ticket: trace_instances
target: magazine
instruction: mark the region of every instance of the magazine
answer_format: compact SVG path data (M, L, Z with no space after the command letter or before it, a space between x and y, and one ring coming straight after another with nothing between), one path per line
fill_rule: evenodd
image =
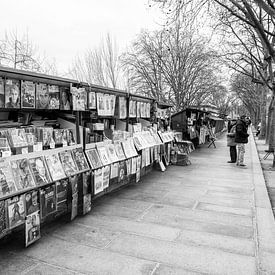
M126 99L125 97L119 97L119 119L126 119L127 115L127 111L126 104L127 106Z
M102 146L103 147L97 147L97 150L100 157L101 161L103 165L107 165L111 163L111 161L108 155L106 148Z
M9 229L15 228L16 227L24 223L25 219L25 195L23 194L24 195L16 196L7 200L7 209L8 215Z
M91 172L89 171L87 172L86 172L82 174L83 186L82 194L85 195L89 193L91 193Z
M40 200L41 218L43 219L47 217L49 215L57 211L56 205L57 201L56 196L56 187L54 183L53 185L43 188L40 189Z
M37 211L31 214L26 217L25 228L25 246L27 247L31 244L38 240L41 236L40 231L40 218L39 211Z
M131 159L128 159L124 162L126 162L126 172L127 176L131 175Z
M59 87L60 93L60 110L71 110L72 108L72 100L71 93L69 87Z
M62 166L61 162L57 153L53 154L44 156L49 170L49 172L53 181L56 181L65 178L66 176Z
M10 165L10 163L6 161L2 160L0 162L0 197L8 195L13 193L18 190L17 189L15 183Z
M3 200L1 201L0 202L0 237L5 234L5 233L7 229L6 211L6 204L4 200Z
M31 81L21 81L21 107L23 108L34 109L35 107L35 83Z
M87 150L86 153L88 160L92 168L92 169L96 169L103 166L97 151L94 147L93 149Z
M119 160L116 153L115 149L114 144L108 144L110 145L106 146L107 147L107 151L110 159L112 163L119 161Z
M73 110L76 111L84 111L86 110L87 102L87 95L86 90L85 88L81 88L71 87L71 91L73 104Z
M0 78L0 108L3 108L5 105L5 99L4 84L4 80L1 76Z
M109 95L110 109L110 116L114 116L115 112L116 98L116 96L114 95Z
M131 146L130 141L129 139L122 141L122 145L126 158L130 158L134 156L134 153Z
M71 213L71 220L75 219L76 215L77 217L78 211L78 193L76 193L72 195Z
M102 168L103 172L102 170L103 176L103 188L106 189L109 185L110 171L110 167L109 165Z
M117 162L112 164L111 165L110 179L112 179L118 177L118 169L119 163Z
M120 141L115 141L114 144L115 149L117 156L119 160L124 160L126 158L123 151L122 146Z
M82 174L77 174L73 176L71 176L69 177L69 181L72 194L78 193L79 188L78 187L79 182L81 175Z
M103 176L102 169L96 169L94 172L94 195L95 195L103 191L104 190L103 185Z
M8 108L20 108L20 81L15 79L6 79L5 86L5 107Z
M26 158L22 159L14 160L10 162L14 180L15 182L16 188L17 190L21 190L35 186L35 182L33 176L32 176L30 167L29 162Z
M39 83L36 86L36 109L49 109L50 99L49 92L47 84Z
M65 144L63 142L63 129L54 129L53 132L53 137L55 144L61 145ZM65 142L67 143L67 138Z
M83 215L84 215L90 212L91 210L91 194L87 194L83 196Z
M133 100L130 100L129 103L129 118L133 118L137 117L136 111L137 112L136 108L137 106L137 102Z
M96 93L97 101L96 99L97 104L97 108L98 116L105 116L105 109L104 98L104 94L102 93Z
M59 109L60 107L60 96L59 87L56 85L48 85L49 95L49 109Z
M28 146L24 129L21 129L13 128L8 130L10 142L11 147L14 148Z
M127 172L126 163L125 161L121 161L120 163L119 161L118 170L118 182L120 182L124 180Z
M67 178L56 182L57 202L57 211L60 212L67 212L67 207L68 209L67 202L69 179Z
M132 157L131 170L131 174L136 174L137 168L137 159L135 156L133 159Z
M136 110L137 118L140 118L141 116L140 112L141 112L140 108L142 108L140 106L141 102L137 101L137 109Z
M11 156L11 151L8 140L6 137L0 137L0 157L4 157Z
M91 91L89 91L88 96L88 108L91 109L96 109L96 93Z
M29 215L37 211L39 211L40 207L39 206L39 193L36 189L25 194L26 211L26 215Z
M41 157L37 157L29 159L29 162L31 170L33 176L37 186L40 186L51 182L51 179L47 169L47 167L45 163L44 157L40 156Z
M87 162L82 148L76 148L72 150L72 156L77 166L78 170L79 171L83 171L89 169L88 163Z
M64 170L66 175L66 176L70 176L74 174L79 171L78 170L77 167L72 157L71 150L66 150L59 152L59 156Z

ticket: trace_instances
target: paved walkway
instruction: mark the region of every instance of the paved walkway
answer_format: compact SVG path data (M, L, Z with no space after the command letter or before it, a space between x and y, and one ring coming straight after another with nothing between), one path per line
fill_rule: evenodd
M151 274L262 274L272 274L275 270L275 225L262 174L254 142L252 136L246 152L247 167L240 168L228 163L229 154L224 135L217 143L217 149L201 148L191 154L192 165L187 167L171 166L165 173L155 171L146 177L138 184L130 186L97 201L92 212L88 216L78 218L71 223L57 222L43 230L43 238L26 250L17 240L0 249L0 274Z

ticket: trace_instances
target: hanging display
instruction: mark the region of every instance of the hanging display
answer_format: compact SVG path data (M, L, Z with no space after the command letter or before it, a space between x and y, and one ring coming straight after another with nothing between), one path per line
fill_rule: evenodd
M35 108L35 83L31 81L21 81L21 106L22 108L33 109Z
M87 93L85 88L83 88L71 87L72 100L73 104L73 110L76 111L84 111L86 110L87 102Z
M60 89L60 110L71 110L72 108L72 98L70 89L67 87L62 87L58 88Z
M59 87L56 85L48 85L49 95L49 109L59 109L60 107L60 96Z
M5 97L4 84L4 80L1 76L0 78L0 108L4 108L5 106Z
M119 97L119 119L126 119L127 116L126 99L125 97Z
M39 83L37 84L36 85L36 108L39 109L49 109L50 98L48 89L48 85L47 84Z
M20 108L20 81L15 79L6 79L5 84L5 107L8 108Z
M88 108L91 109L96 109L96 93L91 91L89 91L88 94Z

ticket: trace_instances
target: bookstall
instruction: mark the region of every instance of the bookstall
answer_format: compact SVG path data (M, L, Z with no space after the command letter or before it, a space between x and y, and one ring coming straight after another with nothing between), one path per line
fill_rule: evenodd
M29 245L40 238L40 229L42 224L64 214L70 221L78 215L83 215L91 211L92 201L98 197L130 183L137 182L156 165L163 171L170 162L170 156L165 149L174 138L173 133L159 126L154 106L158 104L153 99L128 93L124 91L102 87L69 79L0 67L0 239L19 229L25 229L25 246Z

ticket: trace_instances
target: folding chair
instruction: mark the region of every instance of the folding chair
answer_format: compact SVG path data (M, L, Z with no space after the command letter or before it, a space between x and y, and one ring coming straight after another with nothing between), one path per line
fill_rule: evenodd
M215 142L216 138L214 137L210 137L210 142L208 146L208 148L210 148L212 144L213 145L215 149L216 147Z
M270 149L272 150L265 150L266 153L264 157L263 156L263 160L266 160L270 154L274 154L274 149Z

